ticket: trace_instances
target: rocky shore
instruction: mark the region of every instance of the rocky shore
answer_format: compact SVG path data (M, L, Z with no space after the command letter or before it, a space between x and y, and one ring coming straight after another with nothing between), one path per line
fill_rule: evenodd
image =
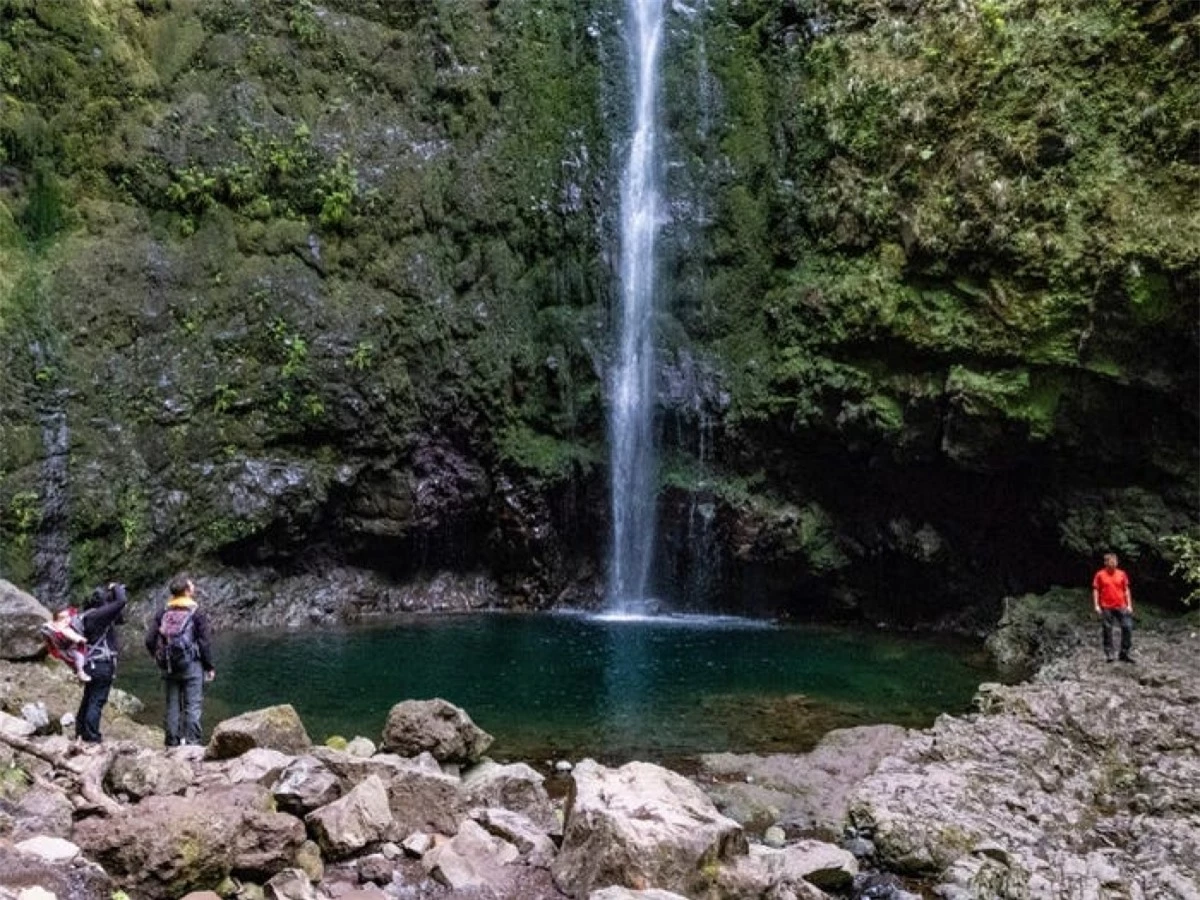
M808 755L704 756L690 778L656 765L632 761L615 769L582 759L553 779L524 763L500 765L485 756L491 739L463 711L437 699L398 702L374 738L314 747L294 710L285 706L250 712L218 724L207 746L161 750L161 731L132 721L137 701L119 694L106 715L104 746L84 753L61 733L79 693L63 667L28 661L0 661L0 899L9 900L184 897L296 900L380 898L586 898L590 900L912 898L1023 900L1190 900L1200 896L1200 677L1195 666L1200 640L1195 618L1138 629L1135 665L1105 664L1086 619L1047 619L1052 601L1015 602L992 643L997 654L1013 662L1032 652L1046 661L1027 682L981 685L973 715L943 718L921 732L883 726L834 731Z

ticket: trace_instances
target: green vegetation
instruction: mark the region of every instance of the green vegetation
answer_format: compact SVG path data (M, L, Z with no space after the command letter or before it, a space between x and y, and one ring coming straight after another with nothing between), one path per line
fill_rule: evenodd
M374 510L375 473L411 469L417 448L446 445L491 476L501 471L543 492L604 479L603 373L610 357L615 200L627 109L614 8L568 0L403 3L291 0L71 3L18 0L0 5L0 433L0 564L6 574L28 575L42 516L40 415L60 409L69 425L72 567L86 581L124 557L147 571L260 540L317 541L333 508ZM772 533L772 550L832 579L887 543L886 528L822 482L817 467L834 461L845 478L885 472L901 504L916 459L928 485L995 462L997 444L1029 468L1040 507L1020 511L1070 558L1111 546L1163 565L1186 554L1160 536L1187 531L1195 503L1194 328L1200 246L1196 56L1200 11L1165 0L931 0L911 7L873 0L713 0L692 17L674 10L663 79L670 223L662 230L663 346L712 369L716 463L674 449L662 472L666 488L709 491ZM323 472L334 461L346 465L331 509L294 511L267 476L217 491L214 472ZM1135 418L1109 443L1096 422L1114 405ZM281 523L241 516L232 494L275 510ZM942 535L998 526L962 517L931 525ZM695 416L677 410L681 447ZM325 499L323 481L296 493Z
M1160 540L1173 560L1172 574L1180 577L1188 587L1188 592L1181 600L1186 605L1200 605L1200 532L1194 531L1190 533L1173 534L1164 537Z

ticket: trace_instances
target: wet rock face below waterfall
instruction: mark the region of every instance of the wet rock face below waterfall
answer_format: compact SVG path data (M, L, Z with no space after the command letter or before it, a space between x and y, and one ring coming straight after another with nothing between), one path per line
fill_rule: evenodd
M0 177L0 574L54 606L118 572L135 588L158 588L181 567L202 576L219 619L247 624L331 622L407 610L598 604L609 540L606 421L620 149L628 139L619 21L607 3L403 5L332 0L321 5L146 3L87 12L71 4L24 6L0 23L0 41L21 46L0 125L5 151ZM993 614L1001 595L1082 581L1104 547L1128 557L1141 598L1175 601L1160 536L1189 528L1197 505L1196 238L1192 204L1190 6L1165 3L1089 10L1055 0L1032 21L968 15L941 0L874 13L851 4L668 4L660 142L664 205L658 264L656 431L660 453L655 594L694 608L975 625ZM991 82L1001 47L1032 76Z

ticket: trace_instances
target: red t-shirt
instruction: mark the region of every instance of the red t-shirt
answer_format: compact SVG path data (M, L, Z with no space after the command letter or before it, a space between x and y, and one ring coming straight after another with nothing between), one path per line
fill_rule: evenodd
M1102 609L1124 609L1126 605L1126 594L1129 584L1128 576L1123 570L1116 568L1110 572L1106 567L1096 573L1093 580L1093 587L1098 593L1099 604Z

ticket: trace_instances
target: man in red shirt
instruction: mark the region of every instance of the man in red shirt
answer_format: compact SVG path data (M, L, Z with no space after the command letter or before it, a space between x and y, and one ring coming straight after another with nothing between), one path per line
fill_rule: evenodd
M1129 663L1135 662L1130 654L1132 639L1132 598L1127 574L1117 566L1118 560L1115 553L1107 553L1104 557L1104 567L1094 575L1092 588L1094 608L1101 617L1103 646L1107 662L1112 662L1114 658L1112 643L1112 626L1119 626L1121 633L1119 660Z

